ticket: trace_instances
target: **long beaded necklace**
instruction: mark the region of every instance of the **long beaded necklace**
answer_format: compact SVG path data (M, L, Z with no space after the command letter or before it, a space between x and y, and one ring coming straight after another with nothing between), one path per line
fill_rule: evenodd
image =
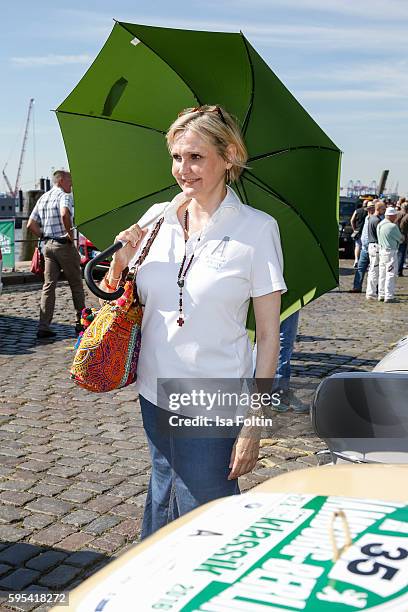
M186 247L188 239L188 227L189 215L187 207L184 214L184 230L185 250L183 259L180 266L177 279L177 283L179 288L179 318L177 319L177 323L180 327L184 324L183 303L183 290L185 283L185 279L194 258L194 252L192 253L186 266L185 265L187 261L187 247ZM201 233L197 240L197 244L201 240Z

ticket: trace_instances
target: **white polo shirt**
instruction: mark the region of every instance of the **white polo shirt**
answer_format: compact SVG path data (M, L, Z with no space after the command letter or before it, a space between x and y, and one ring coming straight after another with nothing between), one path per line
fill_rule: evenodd
M184 326L177 325L179 297L177 278L185 250L184 233L177 217L177 210L186 199L182 193L169 202L154 205L139 221L141 225L163 212L164 221L146 259L137 272L137 287L141 303L145 305L142 327L142 343L138 365L137 392L151 402L157 404L157 378L233 378L252 377L252 349L246 330L246 321L250 298L277 291L286 292L286 287L283 275L283 261L278 224L270 215L241 203L234 191L228 187L226 197L201 233L201 240L197 242L200 232L191 235L187 243L187 262L194 251L194 259L186 277L183 292Z

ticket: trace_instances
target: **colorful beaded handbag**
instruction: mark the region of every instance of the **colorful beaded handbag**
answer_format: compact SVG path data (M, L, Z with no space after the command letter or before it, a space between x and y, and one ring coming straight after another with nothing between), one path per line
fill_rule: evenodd
M123 295L116 301L106 303L96 315L93 321L84 331L71 368L71 378L80 386L88 390L100 393L122 388L136 381L137 375L137 366L141 343L141 329L143 310L138 298L136 286L136 272L146 257L163 221L162 217L156 224L134 267L126 276Z

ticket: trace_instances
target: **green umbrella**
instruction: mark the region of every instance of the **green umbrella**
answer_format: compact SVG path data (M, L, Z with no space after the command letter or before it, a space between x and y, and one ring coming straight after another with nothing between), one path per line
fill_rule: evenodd
M283 297L283 312L285 316L338 285L338 190L340 151L285 87L242 34L206 32L161 28L117 22L103 48L83 78L56 111L66 147L74 185L76 222L81 231L101 249L110 244L119 231L135 222L153 203L168 201L180 190L171 174L171 163L165 142L165 132L181 109L206 104L219 104L235 115L242 127L249 154L248 167L234 187L244 202L270 213L279 222L285 263L285 275L288 291Z

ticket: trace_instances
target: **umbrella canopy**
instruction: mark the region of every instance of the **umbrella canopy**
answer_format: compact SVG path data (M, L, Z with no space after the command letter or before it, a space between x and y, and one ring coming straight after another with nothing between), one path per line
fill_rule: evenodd
M180 190L171 173L171 163L165 141L165 132L182 108L218 103L235 116L242 128L249 154L248 167L234 186L243 201L276 217L280 227L288 291L283 297L283 316L287 315L338 284L338 190L340 151L286 88L242 34L169 29L117 22L103 48L83 78L57 110L73 179L76 222L81 231L101 249L111 243L118 232L136 221L152 204L171 200Z

